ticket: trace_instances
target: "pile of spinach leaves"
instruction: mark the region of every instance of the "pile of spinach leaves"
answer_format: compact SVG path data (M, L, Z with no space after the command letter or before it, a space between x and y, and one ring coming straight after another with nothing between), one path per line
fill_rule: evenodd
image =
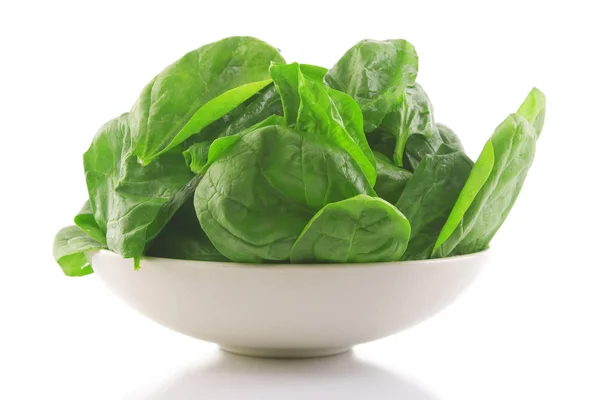
M93 272L88 260L90 252L105 248L133 260L137 269L143 256L196 260L254 263L341 263L416 260L472 253L486 249L516 200L533 159L545 116L545 97L534 88L516 113L510 115L498 126L474 163L465 153L458 136L448 127L435 122L432 104L422 86L417 83L418 57L414 47L406 40L362 41L347 51L331 69L306 64L286 63L277 49L252 37L230 37L189 52L149 81L130 111L102 125L82 159L89 196L71 225L59 231L54 240L54 256L66 275L82 276Z

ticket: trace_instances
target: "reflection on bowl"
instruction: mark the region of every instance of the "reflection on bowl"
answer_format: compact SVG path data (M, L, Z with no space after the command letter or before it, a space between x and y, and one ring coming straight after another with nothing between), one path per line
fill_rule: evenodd
M479 253L442 259L374 264L280 265L257 265L150 258L143 259L140 271L133 270L132 261L108 251L100 251L92 256L93 269L115 294L140 313L171 329L196 338L218 344L227 351L255 356L293 358L314 357L341 353L356 345L388 336L421 322L444 308L466 289L483 268L489 254L487 250Z

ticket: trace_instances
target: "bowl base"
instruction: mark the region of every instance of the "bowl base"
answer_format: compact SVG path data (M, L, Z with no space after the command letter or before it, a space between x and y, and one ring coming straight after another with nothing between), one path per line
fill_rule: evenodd
M249 347L227 346L220 345L220 348L224 351L235 354L252 357L284 359L294 359L313 358L331 356L343 353L349 351L350 347L335 348L299 349L273 348L255 348Z

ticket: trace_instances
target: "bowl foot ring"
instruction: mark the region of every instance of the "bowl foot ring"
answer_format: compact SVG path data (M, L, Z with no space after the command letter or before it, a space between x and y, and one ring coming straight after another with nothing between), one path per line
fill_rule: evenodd
M293 359L312 358L332 356L340 354L349 351L351 347L332 348L300 349L270 348L257 348L220 345L221 349L226 352L244 356L264 358L289 359Z

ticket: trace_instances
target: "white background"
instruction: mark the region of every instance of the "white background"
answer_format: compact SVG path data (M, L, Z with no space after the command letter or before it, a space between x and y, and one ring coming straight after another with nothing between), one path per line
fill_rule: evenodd
M348 399L463 400L528 399L600 399L600 322L599 197L600 29L593 1L543 1L433 2L413 1L319 2L283 1L213 2L19 1L0 3L0 213L2 226L0 280L0 399ZM146 82L168 64L195 47L233 34L254 35L281 48L286 59L330 66L359 39L406 38L420 51L420 80L435 104L437 120L453 127L474 159L496 125L518 106L533 85L545 91L548 104L546 126L539 141L537 158L514 210L493 242L493 261L468 293L446 311L421 325L387 339L357 347L352 355L302 362L277 362L222 355L214 346L175 334L141 317L113 297L93 275L80 279L65 278L51 256L53 233L70 222L86 197L81 158L99 125L129 109Z

